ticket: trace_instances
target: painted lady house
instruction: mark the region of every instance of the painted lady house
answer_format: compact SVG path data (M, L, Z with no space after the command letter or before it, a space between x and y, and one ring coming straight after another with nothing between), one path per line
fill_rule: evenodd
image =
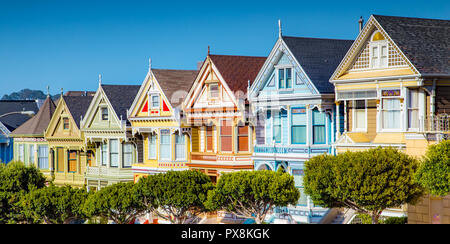
M372 15L343 59L330 79L336 90L336 105L344 116L344 133L336 140L336 149L338 153L348 150L360 150L382 146L392 146L410 155L422 156L429 145L443 139L448 139L450 131L449 125L450 99L450 20L413 18ZM430 223L450 220L450 209L448 197L444 200L437 198L426 198L416 206L408 206L408 223ZM392 209L383 213L386 215L405 215L407 209L405 205L400 209Z
M327 209L314 205L308 196L304 194L302 181L304 164L311 157L325 153L334 154L332 144L335 140L336 124L336 112L334 104L334 87L328 82L329 78L352 43L352 40L346 40L311 38L282 36L280 27L279 37L249 90L249 98L255 126L256 126L254 151L252 156L255 170L271 170L276 171L280 168L294 176L295 184L302 194L296 206L290 206L286 208L276 208L268 221L277 222L285 216L290 216L298 223L318 223L324 221L334 210Z
M128 112L128 118L132 126L132 135L137 138L137 152L138 156L137 163L132 164L132 170L136 181L141 177L146 175L166 172L169 170L188 170L187 163L190 161L189 152L191 148L190 143L191 139L190 135L191 129L181 124L181 112L180 105L184 98L198 71L192 70L154 69L150 66L148 72Z
M34 165L44 174L47 180L51 180L51 168L49 162L49 154L48 143L44 137L44 133L56 108L55 104L48 94L47 97L41 106L37 114L13 131L10 135L14 140L15 149L14 160L23 162L27 165Z
M93 98L92 93L84 92L80 94L71 95L67 93L59 98L55 111L44 134L44 138L48 143L50 155L49 155L51 171L53 175L55 185L70 185L76 187L85 187L85 180L84 176L88 162L92 157L92 152L87 151L87 147L84 141L83 133L81 130L80 123L88 108Z
M105 186L119 182L126 182L133 181L133 173L131 167L137 160L137 143L131 132L131 124L127 118L127 112L137 94L140 86L136 85L109 85L101 84L100 80L98 89L91 102L81 123L81 130L83 134L84 142L86 149L87 162L85 175L86 183L88 190L98 190Z
M208 50L208 55L204 61L196 78L192 85L186 98L183 103L183 123L192 128L192 141L191 160L188 164L189 168L200 170L208 175L215 183L222 173L240 170L253 170L253 163L251 157L253 149L252 139L254 132L248 117L249 104L247 97L247 90L253 81L266 58L262 57L222 55L210 55Z
M19 153L18 146L14 146L14 139L11 133L27 121L35 114L39 111L39 109L36 100L0 100L0 163L8 163L14 159L14 155ZM18 159L23 162L25 162L26 153L27 153L26 149L22 146L22 156Z

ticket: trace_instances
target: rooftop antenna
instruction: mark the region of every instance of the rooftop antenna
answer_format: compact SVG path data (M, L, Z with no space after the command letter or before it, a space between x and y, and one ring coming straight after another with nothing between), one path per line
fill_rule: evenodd
M362 16L361 16L358 22L359 22L359 30L361 33L363 26L364 20Z
M283 37L282 36L282 30L281 21L279 18L278 22L279 30L279 38Z

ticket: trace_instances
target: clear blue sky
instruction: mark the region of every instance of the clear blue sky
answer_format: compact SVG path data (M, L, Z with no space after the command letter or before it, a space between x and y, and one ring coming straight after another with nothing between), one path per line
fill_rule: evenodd
M387 0L367 1L328 1L324 0L296 1L137 1L64 1L6 1L0 0L0 96L26 88L44 90L50 85L50 94L59 93L61 87L66 90L96 90L98 83L98 74L102 74L104 84L141 84L146 74L150 56L153 68L196 69L196 62L204 60L209 44L213 54L222 54L264 56L268 55L277 38L278 28L277 20L281 18L284 35L329 38L355 39L358 31L358 20L361 15L366 21L371 14L446 19L450 17L450 0L406 1Z

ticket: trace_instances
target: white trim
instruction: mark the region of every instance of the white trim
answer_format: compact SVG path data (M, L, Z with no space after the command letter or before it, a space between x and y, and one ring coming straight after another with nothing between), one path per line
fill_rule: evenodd
M353 115L352 124L352 132L363 132L367 133L368 129L368 100L366 99L360 99L358 100L352 100L352 117ZM356 105L356 101L361 101L359 100L363 100L365 105L364 111L365 113L365 127L363 128L357 128L356 125L356 111L355 107Z

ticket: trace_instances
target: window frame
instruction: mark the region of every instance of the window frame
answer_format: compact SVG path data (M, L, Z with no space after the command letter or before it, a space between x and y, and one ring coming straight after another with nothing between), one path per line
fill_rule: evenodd
M358 100L351 100L353 101L351 102L355 104L352 106L352 118L353 116L352 123L352 131L357 132L367 132L368 128L368 100L364 99L360 99ZM358 110L363 110L362 108L356 108L357 106L357 101L364 101L364 114L365 113L364 117L365 119L364 128L357 128L357 119L356 121L357 115Z
M118 168L120 163L120 144L118 139L110 139L109 142L109 148L108 146L109 151L108 155L109 159L109 167ZM115 152L112 150L113 146L113 141L118 144L116 148L117 152ZM113 162L112 157L114 155L118 156L117 157L117 162ZM116 163L116 165L113 165L113 163Z
M213 82L208 84L208 99L212 100L216 100L220 98L220 92L219 83L217 82ZM212 88L211 90L212 87L217 87L217 96L212 96L212 90L211 92Z
M109 114L108 107L102 106L104 107L100 107L101 113L101 121L108 121L109 119ZM105 110L106 112L106 114L104 112ZM106 117L105 119L105 114L106 116Z
M63 122L63 130L69 130L70 128L70 122L68 117L64 117L62 118ZM66 127L67 124L67 129Z
M389 47L388 42L386 39L378 40L373 40L374 36L378 33L382 35L380 31L376 31L371 35L369 45L369 68L372 69L383 69L388 68L389 56ZM376 56L377 60L376 63L373 62L374 56L373 48L377 48ZM383 66L381 61L383 57L385 57L386 62ZM384 56L382 51L384 46L386 51L386 55Z
M233 127L232 123L233 123L232 119L221 119L220 122L220 129L219 133L220 139L220 152L231 153L233 152ZM223 137L228 138L229 138L231 144L230 147L230 151L223 150ZM231 123L231 124L232 125L226 126L231 128L229 129L230 133L228 136L228 134L224 135L223 132L223 128L226 127L221 125L225 122L226 124Z
M176 133L175 136L175 161L185 161L187 157L186 156L186 139L184 134L180 133L181 134ZM182 157L178 157L181 155L178 155L177 150L177 146L181 147L182 145L183 150ZM182 144L176 139L181 138L182 138L183 143Z
M122 143L122 168L131 168L133 163L133 147L132 143ZM130 155L130 161L129 165L126 165L126 155ZM128 152L125 150L127 146L131 150Z
M240 126L238 124L237 129L236 144L237 152L241 152L245 153L250 152L250 127L248 124L244 124L246 125ZM246 150L240 150L240 138L242 137L247 137L247 146ZM246 133L242 134L240 134L240 130L238 129L243 128L241 127L247 128Z
M148 143L148 147L147 149L148 157L146 157L150 160L156 160L157 158L157 136L154 134L149 134L149 136L147 137Z
M159 160L164 162L171 161L172 159L172 135L169 129L162 129L160 130L159 143ZM161 151L163 148L163 146L167 146L171 149L169 151L169 155L167 158L163 158L162 155ZM166 136L169 138L168 141L168 143L164 143L163 145L163 137L167 137Z
M402 125L403 121L402 119L403 105L404 107L402 100L404 100L403 98L403 94L402 89L398 88L394 88L390 89L382 89L381 91L380 104L380 118L379 122L380 122L379 127L381 132L401 132L403 127ZM387 111L398 111L399 115L398 114L399 127L397 128L385 128L384 124L385 120L385 112ZM393 110L395 109L388 110L384 108L383 103L384 105L384 100L398 100L399 102L399 109ZM399 95L391 95L383 96L383 91L395 91L397 90L399 91Z
M280 65L275 67L276 73L277 89L280 90L291 90L293 89L294 81L294 67L291 65ZM288 74L287 70L289 70L290 76L290 80L288 83L288 79L287 74ZM283 72L283 79L281 79L280 74L282 70ZM282 88L280 84L284 84ZM289 88L288 86L289 84Z
M76 150L68 150L67 153L67 172L70 173L76 173L77 171L78 157L78 153L80 153ZM73 171L71 171L71 161L76 161L74 162L75 164L74 166L75 170ZM75 157L76 158L71 158L71 153L74 153Z
M39 169L48 169L49 167L49 155L48 150L49 150L47 145L38 145L37 148L37 165ZM41 157L41 148L46 148L46 156ZM41 167L41 159L46 159L46 163L47 167Z
M312 128L312 144L316 145L327 144L327 117L325 112L321 112L317 109L313 109L311 114L312 120L311 118ZM323 127L323 131L324 135L323 134L324 141L316 142L316 137L315 128L318 127ZM314 114L317 113L323 116L323 124L316 124L315 118Z
M306 107L293 107L289 110L291 110L290 126L291 140L291 144L294 145L306 145L308 140L308 134L307 130L308 118L307 111ZM293 110L295 109L304 109L304 112L294 113L297 114L304 114L305 118L305 123L302 125L297 125L293 123L293 117L294 119L293 113L294 115ZM293 137L294 128L298 128L296 127L304 128L305 137L305 141L304 143L300 142L294 142L294 135Z
M206 145L206 152L213 152L214 150L214 126L212 125L210 126L204 126L206 127L205 129ZM208 133L208 128L211 128L210 132L210 136ZM211 141L211 145L209 145L209 138ZM209 146L211 147L209 151L208 149L208 145Z

